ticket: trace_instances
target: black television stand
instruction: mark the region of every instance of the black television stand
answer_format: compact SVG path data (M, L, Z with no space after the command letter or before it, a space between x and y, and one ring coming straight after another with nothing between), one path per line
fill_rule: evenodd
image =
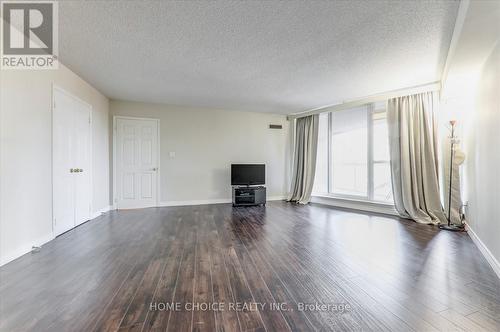
M232 200L233 206L245 206L266 205L266 188L263 186L232 186Z

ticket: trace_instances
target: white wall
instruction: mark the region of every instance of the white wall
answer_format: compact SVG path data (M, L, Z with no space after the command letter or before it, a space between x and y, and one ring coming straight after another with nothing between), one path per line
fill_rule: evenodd
M287 161L289 150L288 141L289 127L285 116L271 114L191 108L166 105L140 103L112 100L110 104L110 114L115 115L156 118L160 119L161 171L160 198L161 204L183 204L187 202L200 203L231 201L230 174L230 163L266 163L266 182L268 198L281 198L286 196L288 172ZM269 129L269 124L282 124L284 129L278 130ZM175 152L175 158L169 158L169 152Z
M96 213L109 207L109 186L104 184L109 184L109 102L107 98L68 69L61 64L59 70L0 70L0 125L1 139L0 164L0 265L5 263L29 251L33 245L40 245L52 239L52 217L51 150L52 120L51 115L52 85L55 84L92 105L93 109L93 209Z
M443 83L442 99L443 103L443 126L451 119L458 120L458 135L461 139L461 147L467 156L462 167L462 199L467 206L466 216L470 234L500 277L500 219L499 215L500 191L500 71L500 40L499 29L500 3L496 1L464 1L461 5L465 5L464 18L461 24L461 33L456 37L455 49L448 60L449 70Z
M466 152L468 160L466 164L466 182L469 218L468 222L470 227L492 253L498 262L500 262L500 148L500 43L497 43L496 47L487 60L481 72L474 108L474 115L468 120L471 121L468 126Z

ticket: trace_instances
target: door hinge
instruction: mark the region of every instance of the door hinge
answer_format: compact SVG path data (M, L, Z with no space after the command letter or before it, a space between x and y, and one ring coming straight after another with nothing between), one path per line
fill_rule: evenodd
M54 226L55 226L57 222L55 217L53 221Z

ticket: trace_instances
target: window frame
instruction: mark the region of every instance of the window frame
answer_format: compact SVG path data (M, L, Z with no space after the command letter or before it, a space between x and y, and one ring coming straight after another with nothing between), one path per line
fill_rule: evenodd
M328 163L327 168L327 193L314 193L320 196L326 196L334 198L355 201L367 202L385 205L394 206L394 202L383 201L374 199L374 165L390 163L390 160L374 160L374 115L378 113L386 113L386 110L377 112L375 108L375 103L364 104L367 108L367 171L367 194L363 196L359 195L351 195L347 194L333 193L333 155L332 151L333 147L332 124L333 119L332 114L334 112L328 112L328 129L327 152L328 153L327 160ZM349 108L344 109L348 110Z

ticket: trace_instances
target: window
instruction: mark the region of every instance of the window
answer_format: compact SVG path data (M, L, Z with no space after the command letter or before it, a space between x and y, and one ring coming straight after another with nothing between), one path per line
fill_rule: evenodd
M360 107L360 108L338 111L330 114L331 129L331 160L330 169L331 179L330 190L333 194L342 195L360 196L364 197L368 195L368 153L367 140L368 134L367 107Z
M385 103L373 103L354 108L320 114L316 176L313 190L315 194L327 194L335 197L356 199L393 204L390 170L390 162Z

